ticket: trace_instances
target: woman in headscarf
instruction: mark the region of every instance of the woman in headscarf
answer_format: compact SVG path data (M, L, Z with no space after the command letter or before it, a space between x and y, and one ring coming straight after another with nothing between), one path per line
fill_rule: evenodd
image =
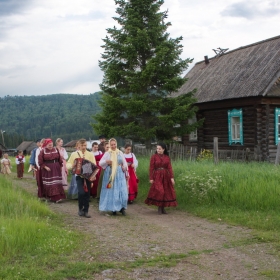
M158 214L167 214L164 208L172 206L177 206L176 196L174 188L175 183L174 178L173 172L170 159L168 154L166 145L163 143L158 143L156 153L151 157L150 164L150 169L149 174L151 186L145 203L149 205L154 205L158 206Z
M38 161L41 171L43 186L45 193L46 197L51 201L55 202L59 202L66 198L64 190L62 184L62 179L61 168L63 164L63 160L59 152L53 145L53 141L49 138L45 140L42 149L38 157Z
M68 180L67 182L68 174L68 170L66 166L66 160L68 159L68 155L65 149L64 147L63 149L63 140L60 138L59 137L56 141L56 147L58 150L63 161L62 172L62 182L64 190L67 190L68 188Z
M103 156L99 163L99 165L104 169L104 174L102 184L101 194L100 198L99 209L101 211L112 211L113 215L116 215L117 211L121 212L123 216L126 215L125 210L127 208L128 192L125 173L127 170L127 164L123 154L117 147L117 140L113 138L109 140L110 149Z

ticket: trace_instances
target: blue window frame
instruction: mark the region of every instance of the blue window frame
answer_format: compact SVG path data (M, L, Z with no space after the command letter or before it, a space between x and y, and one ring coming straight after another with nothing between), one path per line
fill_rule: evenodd
M231 110L228 110L228 127L229 143L230 145L239 143L239 144L243 145L243 114L242 109L235 109Z
M280 140L280 108L275 108L275 143L277 146Z

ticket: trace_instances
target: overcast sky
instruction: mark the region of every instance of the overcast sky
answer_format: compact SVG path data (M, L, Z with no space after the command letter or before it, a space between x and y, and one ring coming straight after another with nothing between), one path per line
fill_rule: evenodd
M40 95L60 93L66 93L87 94L99 91L99 84L102 80L102 73L98 66L98 60L100 59L102 40L106 35L106 28L113 27L115 22L112 18L115 14L115 0L0 0L0 97L7 95ZM194 58L194 62L201 61L205 55L214 56L213 48L219 47L233 49L272 37L280 35L280 0L188 0L165 0L162 10L168 9L168 19L172 24L168 31L173 38L183 35L184 52L182 58Z

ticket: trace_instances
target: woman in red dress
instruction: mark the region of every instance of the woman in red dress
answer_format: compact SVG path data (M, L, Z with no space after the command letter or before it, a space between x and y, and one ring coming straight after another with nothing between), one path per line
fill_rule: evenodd
M129 174L128 181L128 203L131 205L136 198L138 193L138 180L136 174L136 169L138 166L138 162L135 156L131 151L132 146L129 144L127 144L126 143L125 148L124 156L127 162L128 166L128 176Z
M53 141L50 139L45 139L45 141L38 157L38 162L41 169L41 173L44 191L47 198L54 202L59 202L66 198L64 190L62 184L62 177L61 168L63 164L63 160L58 150L53 147Z
M92 183L92 185L90 193L93 198L97 197L98 191L98 185L100 177L101 171L101 167L99 166L99 162L103 155L103 153L102 152L98 150L99 146L97 142L93 142L92 145L92 152L95 158L96 162L96 163L99 169L98 173L96 174L96 178Z
M176 196L174 188L175 182L172 168L170 158L169 158L166 146L164 143L159 143L157 146L157 150L155 154L151 157L149 174L151 186L145 203L149 205L154 205L158 206L158 214L167 214L164 208L166 207L177 206Z

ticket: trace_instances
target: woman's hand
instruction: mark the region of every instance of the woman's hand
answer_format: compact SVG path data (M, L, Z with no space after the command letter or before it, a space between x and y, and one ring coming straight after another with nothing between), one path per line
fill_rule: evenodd
M175 181L174 178L171 178L171 182L173 186L175 185Z
M44 167L47 171L51 171L52 170L48 167L46 166Z
M132 165L130 166L134 168L134 164L130 164Z
M149 181L152 185L154 181L152 180Z
M112 161L110 160L106 160L106 162L108 165L112 165Z

